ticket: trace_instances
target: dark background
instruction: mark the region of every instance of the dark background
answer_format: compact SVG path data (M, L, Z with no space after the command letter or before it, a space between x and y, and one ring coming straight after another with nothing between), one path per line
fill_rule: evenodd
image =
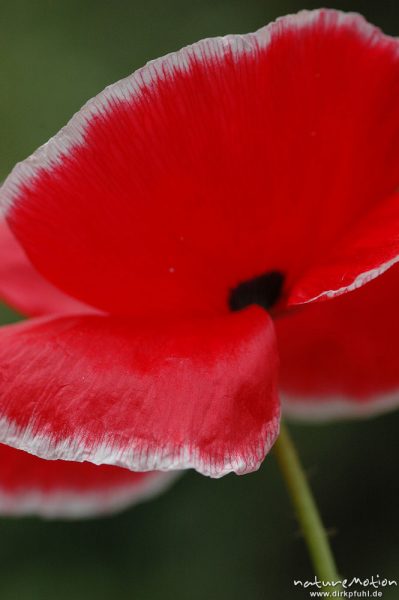
M287 600L304 597L292 587L293 578L312 578L312 570L274 460L270 455L258 473L243 477L229 476L216 481L188 472L168 493L151 502L106 519L77 522L47 522L36 519L0 519L0 600L100 600L104 599L171 600ZM16 161L22 159L55 133L83 103L103 88L151 59L204 37L253 30L281 15L302 9L320 7L316 2L249 0L91 0L0 0L0 178L4 177ZM386 576L399 579L397 451L398 413L372 420L319 426L291 426L328 527L332 529L334 549L342 572L349 576ZM392 35L399 35L399 2L348 2L329 3L330 7L358 11ZM16 318L11 312L1 308L2 323ZM384 594L384 600L399 599L398 588Z

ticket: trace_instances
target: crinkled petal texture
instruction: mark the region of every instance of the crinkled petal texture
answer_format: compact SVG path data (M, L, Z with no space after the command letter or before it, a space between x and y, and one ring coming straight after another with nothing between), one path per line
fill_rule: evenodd
M53 461L45 460L6 445L0 444L0 513L4 515L38 515L48 518L77 518L108 514L149 498L161 491L174 480L176 474L158 472L136 473L117 467L105 465L99 466L88 463L80 463L65 461Z
M22 248L10 230L4 218L0 218L0 299L7 303L23 314L29 316L39 316L53 314L98 312L98 311L67 295L46 280L31 264Z
M273 323L261 308L251 308L237 314L192 322L138 324L124 319L101 316L74 316L34 320L0 329L0 442L31 452L43 458L117 465L138 471L179 469L192 467L204 474L217 477L230 472L244 473L257 469L278 434L279 406L277 395L277 363Z
M307 419L323 419L375 414L399 405L399 266L394 267L360 289L326 302L310 304L275 322L281 360L280 385L285 410L290 416Z
M80 300L113 313L143 315L201 315L226 311L228 292L240 282L274 269L286 273L286 297L293 289L292 304L356 288L395 262L398 256L398 198L394 196L399 180L399 43L355 15L324 9L283 18L253 34L205 40L154 62L112 86L88 103L57 136L14 170L0 192L11 227L37 268L55 284Z

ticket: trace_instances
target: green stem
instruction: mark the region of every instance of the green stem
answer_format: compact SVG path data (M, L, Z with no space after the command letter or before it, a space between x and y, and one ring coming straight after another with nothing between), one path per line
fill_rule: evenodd
M305 474L292 440L286 427L282 423L279 437L274 446L274 451L282 474L296 512L297 518L307 545L308 549L317 577L320 581L329 582L340 580L326 531L324 527ZM338 585L333 587L323 586L325 590L330 591L343 589Z

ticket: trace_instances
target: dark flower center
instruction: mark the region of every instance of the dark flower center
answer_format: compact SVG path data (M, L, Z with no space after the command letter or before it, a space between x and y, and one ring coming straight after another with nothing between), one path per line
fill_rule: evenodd
M235 288L230 291L228 302L229 308L233 311L237 311L254 304L258 305L268 310L275 306L281 297L284 283L284 274L278 271L272 271L238 284Z

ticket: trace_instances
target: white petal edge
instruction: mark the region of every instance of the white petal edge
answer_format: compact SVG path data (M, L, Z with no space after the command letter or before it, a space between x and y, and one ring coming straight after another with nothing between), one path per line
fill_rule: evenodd
M316 396L314 401L309 401L309 397L304 397L294 396L281 391L280 395L282 406L282 412L283 416L293 421L313 423L323 423L361 418L365 419L380 416L393 410L399 407L399 389L394 391L373 397L373 400L357 402L349 397L341 396L328 396L322 401L317 401Z
M341 287L334 290L327 290L302 302L296 301L290 305L294 307L312 303L322 300L331 299L356 290L375 279L386 272L392 267L399 262L399 255L396 256L375 268L359 273L350 284Z
M214 478L219 478L229 473L244 474L257 470L270 450L278 436L279 430L280 415L278 411L273 419L263 426L261 432L258 436L258 443L254 454L253 449L253 443L243 450L249 450L246 454L230 453L216 459L203 460L200 449L186 445L177 448L171 444L154 452L143 446L142 442L132 440L128 448L118 448L111 444L103 442L94 447L87 447L84 441L77 436L72 439L66 438L60 441L55 441L50 437L36 432L34 426L30 425L24 428L18 427L6 417L0 417L0 442L12 447L29 453L47 460L65 460L77 462L89 462L99 465L105 464L117 466L138 472L195 469L200 474Z
M112 515L129 507L148 500L156 496L171 486L181 473L176 471L172 473L157 473L144 479L141 483L121 486L113 489L104 489L85 491L60 490L54 491L45 491L38 489L19 490L14 493L4 491L0 485L0 515L9 517L38 516L48 519L71 519L94 518L100 516Z
M6 214L13 204L22 185L33 179L40 169L50 168L54 165L73 148L84 143L86 128L91 119L116 101L130 101L140 95L142 87L151 85L159 79L171 74L176 69L183 71L188 68L191 57L196 56L202 60L212 56L223 55L227 49L237 58L246 53L253 53L268 46L272 33L283 21L285 26L296 28L311 26L323 13L325 18L334 20L337 26L350 25L372 42L374 36L387 37L376 27L365 20L360 14L352 12L346 13L332 9L318 9L313 11L303 10L296 14L282 17L253 33L228 35L223 37L208 38L152 61L129 76L112 84L86 103L57 134L25 160L16 165L0 189L0 208Z

